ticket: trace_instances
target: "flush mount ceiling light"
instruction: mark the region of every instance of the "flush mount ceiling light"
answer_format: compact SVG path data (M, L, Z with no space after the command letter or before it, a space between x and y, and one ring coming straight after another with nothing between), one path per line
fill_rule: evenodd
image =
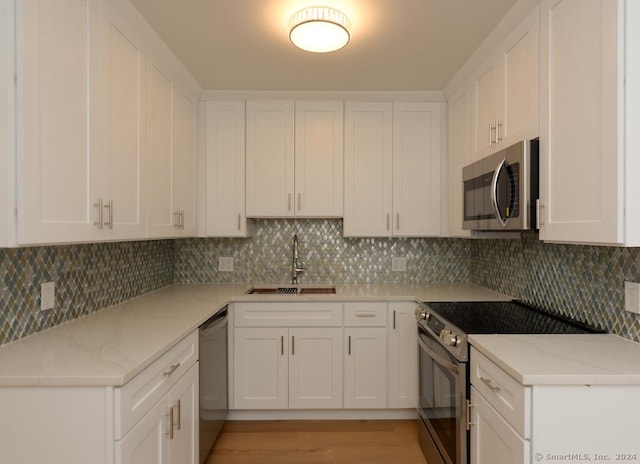
M350 41L350 35L349 30L351 26L349 18L343 13L335 9L327 7L308 7L298 11L291 16L289 23L290 32L289 36L292 43L299 48L310 52L323 53L334 51L342 48Z

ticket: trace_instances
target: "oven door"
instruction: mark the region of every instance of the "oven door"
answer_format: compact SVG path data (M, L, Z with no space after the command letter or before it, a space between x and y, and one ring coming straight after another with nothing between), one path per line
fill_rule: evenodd
M422 425L420 429L420 444L429 464L467 464L467 433L465 420L467 365L454 359L437 339L420 328L418 341L419 349L419 400L418 411Z

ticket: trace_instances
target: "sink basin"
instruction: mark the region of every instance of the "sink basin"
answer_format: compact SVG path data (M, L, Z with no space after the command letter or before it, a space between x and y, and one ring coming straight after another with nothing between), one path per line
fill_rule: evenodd
M256 287L249 290L246 294L280 295L300 295L336 294L335 286L329 286L327 287Z
M334 294L336 293L336 289L332 286L333 287L303 287L299 288L299 294Z

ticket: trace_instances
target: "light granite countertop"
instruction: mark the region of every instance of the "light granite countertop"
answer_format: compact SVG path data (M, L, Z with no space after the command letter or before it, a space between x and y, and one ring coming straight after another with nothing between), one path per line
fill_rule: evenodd
M474 347L498 365L517 381L525 385L640 385L640 344L612 334L550 335L469 335L469 341Z
M89 315L5 345L0 346L0 387L19 386L122 386L204 322L220 308L235 301L365 301L382 300L437 301L508 300L509 297L475 285L418 286L374 285L336 285L336 295L246 295L252 285L195 284L191 285L174 285L96 312Z

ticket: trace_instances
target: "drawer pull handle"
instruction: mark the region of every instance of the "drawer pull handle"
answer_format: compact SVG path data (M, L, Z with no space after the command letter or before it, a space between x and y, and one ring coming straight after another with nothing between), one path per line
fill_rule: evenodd
M482 377L480 377L480 380L487 385L489 389L495 393L499 393L501 390L501 388L497 386L494 386L492 381L493 380Z
M169 377L181 364L182 363L176 363L178 364L171 365L167 371L163 372L163 376L165 377Z
M369 318L376 317L376 313L374 312L356 312L355 315L359 318Z

